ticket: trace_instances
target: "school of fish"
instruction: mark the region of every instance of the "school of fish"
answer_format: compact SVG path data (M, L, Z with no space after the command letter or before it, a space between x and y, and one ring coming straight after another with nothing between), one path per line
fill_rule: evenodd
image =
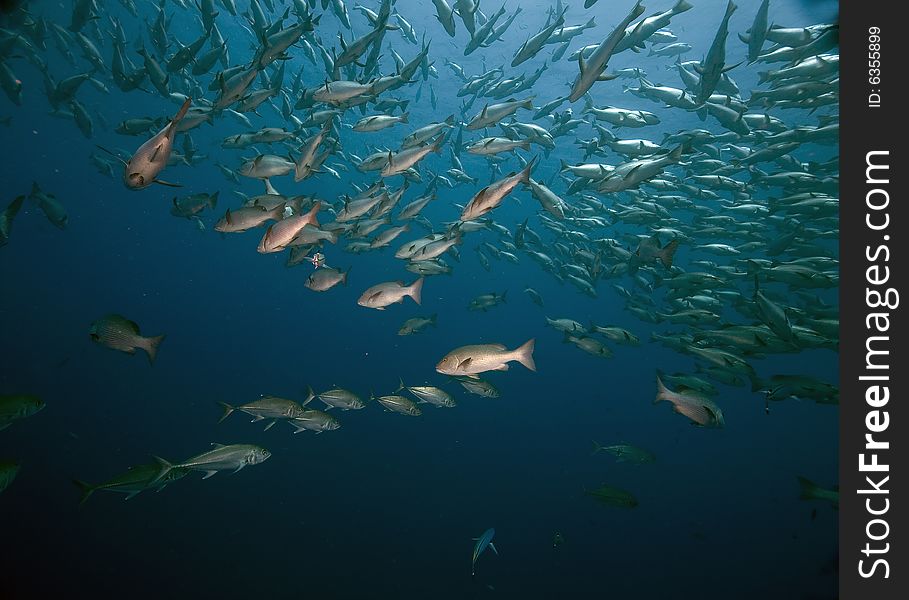
M11 104L46 101L51 112L90 139L101 128L123 135L125 149L94 146L85 162L134 193L159 184L179 190L162 210L224 235L248 233L250 252L285 254L288 268L308 262L307 288L322 294L343 283L363 290L358 306L404 314L398 335L429 335L442 314L406 315L440 274L456 275L457 262L475 260L487 271L532 261L540 272L593 298L618 297L640 326L636 330L550 312L541 294L530 286L523 292L541 311L522 338L462 346L439 358L435 369L479 396L498 397L498 389L480 376L518 363L533 372L535 339L549 326L586 354L605 360L636 345L660 344L692 359L696 373L654 373L655 402L705 428L726 427L719 386L745 386L768 414L772 403L792 398L837 405L837 385L796 373L769 373L760 363L767 356L838 347L838 307L829 300L838 286L838 159L813 161L803 158L838 143L838 25L831 23L775 25L769 0L762 1L755 15L741 15L731 0L719 14L702 15L716 30L709 48L687 43L672 31L673 24L700 10L697 1L554 2L540 30L521 30L529 11L486 0L433 0L437 23L425 25L396 12L395 0L365 0L351 7L342 0L162 0L158 2L67 0L72 9L69 23L44 18L42 2L26 2L0 16L0 86ZM360 411L374 401L387 411L417 417L423 405L456 407L454 395L434 385L408 386L401 380L399 390L367 398L338 385L297 400L266 396L236 405L222 402L223 420L236 411L271 426L285 421L293 432L338 430L337 411ZM76 481L85 502L96 490L135 494L175 482L193 470L211 475L265 462L270 451L243 443L218 445L180 462L156 458L99 484ZM130 319L111 313L90 324L90 340L123 353L142 350L153 363L165 336L146 337ZM65 190L44 191L37 181L0 212L0 246L18 242L12 227L25 202L35 206L60 230L68 225ZM103 93L145 94L159 97L159 115L136 114L112 126L80 93L85 85ZM452 37L466 56L511 44L515 49L511 62L471 72L451 56L434 53L432 36ZM334 268L366 252L384 252L403 270L399 281L377 281L367 273ZM217 168L226 180L219 190L181 189L180 169L204 164ZM45 407L42 400L28 396L1 396L0 429ZM639 505L631 492L605 484L584 493L603 504L627 508ZM620 441L594 448L634 465L655 461L651 452ZM680 113L695 115L704 126L656 136L647 132ZM467 309L484 312L506 304L507 291L477 290ZM203 123L224 134L217 152L203 153L191 136ZM39 71L45 89L26 89L15 72L26 69ZM339 197L324 197L317 182L336 178L349 190ZM195 35L179 40L170 29L175 15L192 22ZM833 494L800 477L801 497L831 499ZM555 80L547 70L565 60L573 66L573 81ZM743 90L734 79L746 69L759 69L757 87ZM1 461L0 492L12 482L19 464ZM263 193L247 197L237 189L242 178L259 180ZM445 202L446 221L430 221L422 211ZM229 39L220 32L226 21L240 25L246 37ZM416 123L412 111L428 104L438 118ZM477 540L472 562L492 543L492 528ZM643 56L663 61L658 73L638 67ZM457 95L436 94L441 83Z

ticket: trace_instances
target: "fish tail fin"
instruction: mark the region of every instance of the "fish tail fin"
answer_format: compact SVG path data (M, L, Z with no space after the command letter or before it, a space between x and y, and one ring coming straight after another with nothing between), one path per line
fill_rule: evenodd
M305 406L309 404L316 396L312 387L311 386L307 386L307 396L303 403L302 402L301 406Z
M223 408L223 413L221 417L218 422L219 423L223 422L236 408L227 403L218 401L218 404Z
M818 498L820 487L809 479L801 476L797 476L800 487L800 499L807 500Z
M154 364L159 346L166 336L167 335L163 334L155 337L146 338L146 345L145 349L149 359L150 364Z
M212 209L216 208L217 203L218 199L219 191L217 191L209 197L209 205Z
M536 339L532 338L514 351L514 358L524 366L530 370L535 372L537 369L533 357L533 353Z
M154 459L159 467L159 471L154 479L149 483L148 487L151 487L163 478L169 471L173 469L173 465L166 460L158 456L153 456Z
M400 391L406 387L401 377L399 377L399 387L395 390L395 394L396 393Z
M759 78L759 84L762 84L767 82L770 78L770 72L768 71L760 71L758 72Z
M526 167L520 172L521 180L524 184L529 184L530 178L531 173L538 159L538 156L536 156L528 162Z
M600 451L604 449L604 447L594 440L593 442L592 440L593 450L590 455L594 455L596 454Z
M167 137L172 137L176 129L176 128L186 115L192 103L192 99L187 97L180 109L174 117L168 127Z
M408 123L409 113L407 112L402 113L399 118L401 123L403 123L407 124Z
M674 14L678 14L684 12L693 8L693 5L685 0L679 0L673 8L672 11Z
M347 284L348 276L350 271L352 267L349 267L347 271L346 271L342 274L341 283L346 286ZM335 240L337 240L337 236L336 235Z
M409 288L408 295L413 299L416 304L421 305L421 296L423 284L425 279L424 277L419 277Z
M321 201L316 201L313 206L309 213L311 217L312 223L317 229L320 225L317 219L317 215L321 208Z
M664 248L662 248L658 254L658 258L667 269L671 268L672 266L674 255L677 250L679 245L679 239L674 239L667 244Z
M668 388L663 383L660 373L658 372L656 380L657 386L657 393L653 403L654 404L664 400L669 400L669 396L670 392Z
M77 486L81 492L79 504L81 506L85 503L95 490L95 487L82 481L74 479L73 484Z

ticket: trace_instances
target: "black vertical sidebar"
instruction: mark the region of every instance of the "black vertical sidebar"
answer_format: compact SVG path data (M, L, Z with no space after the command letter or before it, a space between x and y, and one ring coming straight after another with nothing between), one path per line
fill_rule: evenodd
M909 597L909 565L905 546L909 539L904 527L907 497L904 492L909 458L909 411L903 408L909 362L903 349L909 340L901 319L900 293L909 261L902 238L909 234L909 222L903 209L902 181L908 176L904 149L909 141L899 81L905 76L905 30L897 14L900 2L842 0L840 6L840 374L840 490L839 545L840 598L851 600L888 600Z

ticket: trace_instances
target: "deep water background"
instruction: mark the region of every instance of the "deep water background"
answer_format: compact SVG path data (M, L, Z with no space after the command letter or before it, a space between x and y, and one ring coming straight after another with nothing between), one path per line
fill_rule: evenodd
M837 481L837 408L788 399L764 415L763 397L744 388L720 386L726 429L695 428L664 404L653 406L655 370L694 372L694 360L653 343L612 347L616 357L604 361L565 344L543 316L627 327L642 339L671 327L640 322L627 312L611 283L631 286L630 280L599 280L596 300L558 282L524 254L519 265L493 260L491 273L480 268L473 248L496 234L472 233L466 239L453 275L427 278L420 307L409 301L380 312L360 308L355 301L365 288L382 281L414 278L393 255L395 247L356 256L328 246L327 263L351 271L348 285L320 295L303 287L311 267L284 268L285 254L260 255L254 250L261 231L222 236L211 230L214 220L239 201L231 192L262 193L259 181L231 184L214 167L215 159L237 168L246 152L220 149L220 140L247 128L227 117L191 132L210 160L196 167L169 167L164 178L185 185L180 191L156 186L136 194L95 171L86 158L96 143L132 151L145 140L113 134L113 125L129 117L171 115L178 107L157 95L81 88L78 98L112 126L86 141L72 122L49 116L40 74L22 59L13 67L25 86L22 108L0 97L0 116L13 115L11 126L0 130L6 151L0 165L4 204L36 182L61 200L71 215L66 231L56 230L32 204L16 217L9 245L0 250L1 393L36 393L48 403L45 411L0 432L0 457L21 461L19 478L1 495L0 596L13 597L430 598L602 598L822 598L835 594L836 512L828 505L799 501L798 474L829 487ZM458 82L443 63L448 56L472 74L509 60L522 40L542 27L546 3L520 2L524 10L500 42L464 58L467 34L460 20L453 40L436 23L432 3L398 0L396 9L431 39L439 107L433 111L425 83L420 104L411 104L410 124L370 135L342 131L345 149L365 157L369 145L394 147L409 130L459 111ZM420 419L382 412L375 403L358 412L333 412L343 423L337 432L294 434L282 423L267 432L238 413L219 425L217 400L239 405L267 393L303 400L307 384L320 391L336 384L367 395L394 392L400 376L409 384L443 384L459 401L456 409L425 408ZM265 464L203 480L196 472L159 493L146 492L127 502L119 494L97 493L80 509L73 478L99 483L157 454L176 461L203 451L212 443L258 443L274 453ZM497 400L471 396L433 371L437 360L455 346L488 341L515 346L535 336L537 374L518 366L488 378L502 391ZM167 334L156 363L101 348L89 340L88 324L110 311L137 321L146 335ZM658 127L619 132L660 141L662 134L704 125L694 116L623 93L618 80L593 86L594 102L654 111L664 120ZM699 59L710 45L725 2L693 0L694 9L675 18L669 28L695 49L685 59ZM837 354L824 350L754 361L761 374L796 373L837 381ZM566 20L575 25L595 14L598 26L575 39L569 51L607 36L633 3L602 0L587 11L575 0ZM771 1L771 22L799 27L835 19L836 3ZM168 214L174 194L221 191L218 210L203 217L207 231ZM641 66L654 82L680 85L667 59L647 55L620 53L609 63L613 69ZM272 181L282 193L315 193L331 200L352 191L348 183L325 175L295 185L289 176ZM444 189L424 213L436 225L454 218L479 185ZM655 464L620 464L604 453L590 456L591 442L632 442L656 453ZM548 69L536 86L537 106L565 93L578 67L564 59ZM511 229L526 218L541 233L535 200L520 189L493 216ZM582 492L604 483L631 490L641 503L633 511L601 506ZM739 62L747 50L735 36L749 27L759 2L742 0L730 24L727 63ZM249 38L224 10L218 20L235 64L251 56ZM569 134L539 166L534 178L548 182L562 158L573 163L582 157ZM472 538L495 526L499 557L487 551L470 577ZM200 34L195 15L171 5L174 35L186 44ZM438 313L438 327L408 338L395 335L404 319ZM483 314L465 310L477 294L507 291L508 302ZM318 85L325 75L295 51L285 82L305 63L307 85ZM742 66L731 73L746 97L764 66ZM134 36L145 26L112 2L103 3ZM807 145L798 151L802 161L834 157L835 147ZM327 10L317 33L328 46L336 39L337 19ZM47 57L58 80L74 73L49 42ZM40 7L43 15L68 25L70 2ZM556 48L552 46L506 74L532 73ZM385 38L408 61L419 49L390 31ZM489 181L483 159L462 154L465 169ZM264 106L254 126L283 126L281 115ZM790 125L817 122L802 111L774 111ZM424 163L432 171L448 169L448 151ZM530 284L547 304L541 310L521 291ZM348 6L357 35L365 33L364 18ZM705 257L681 246L678 264ZM420 195L426 184L412 185L402 204ZM648 1L646 16L673 3ZM417 84L390 95L413 98ZM373 178L358 173L344 176L366 184ZM353 124L360 111L349 111L343 121ZM552 548L557 530L566 543Z

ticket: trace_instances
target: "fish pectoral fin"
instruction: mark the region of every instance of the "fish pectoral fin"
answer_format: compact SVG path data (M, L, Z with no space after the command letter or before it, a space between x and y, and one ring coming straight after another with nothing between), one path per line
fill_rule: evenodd
M158 179L154 179L152 182L157 184L166 186L171 187L183 187L182 184L178 184Z
M466 358L458 364L458 369L462 369L467 368L470 364L472 360L472 358Z
M498 555L499 554L495 546L491 541L489 544L490 549L492 549L498 557Z
M161 149L163 144L158 144L160 145L156 146L154 151L149 159L149 162L152 163L154 162L157 155Z
M215 470L209 470L211 471L206 471L205 475L203 476L203 480L211 477L217 473L217 471Z

